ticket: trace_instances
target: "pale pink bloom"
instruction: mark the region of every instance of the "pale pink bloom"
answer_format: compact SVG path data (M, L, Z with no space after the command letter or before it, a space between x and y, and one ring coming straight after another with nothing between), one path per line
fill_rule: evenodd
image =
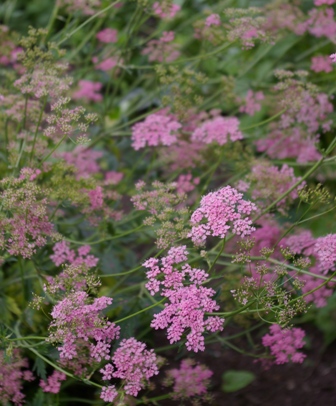
M222 117L220 116L206 121L198 128L192 133L191 137L192 141L208 144L215 142L221 145L226 144L229 140L234 141L243 139L243 135L239 129L239 120L235 117Z
M76 146L74 150L70 152L65 152L59 153L59 156L63 158L67 163L74 166L76 170L76 179L87 178L91 175L99 172L100 168L97 162L97 160L103 156L103 154L101 151L97 151L85 148L85 147L80 145Z
M252 116L261 109L261 105L260 101L264 100L264 93L260 91L258 92L253 92L252 90L248 90L245 100L245 105L241 106L239 111L247 114Z
M220 16L217 14L212 14L206 18L205 22L205 26L209 27L213 25L218 26L221 24Z
M54 370L54 372L48 377L47 381L41 380L40 383L40 387L42 388L43 392L46 392L56 394L60 392L61 385L61 381L65 381L66 379L66 375L58 370Z
M104 180L105 185L115 185L119 183L123 178L124 177L124 173L115 171L110 171L105 173L105 182Z
M78 356L85 349L89 355L87 362L92 362L106 360L110 360L110 353L113 341L119 337L120 327L101 316L101 311L112 304L112 298L104 297L100 297L92 300L86 292L82 291L78 291L70 294L54 306L51 315L53 319L50 325L50 332L48 340L51 342L60 343L58 348L59 354L61 360L71 360Z
M216 236L223 239L230 231L234 234L239 235L243 237L249 235L255 230L249 217L252 212L257 210L256 204L243 199L243 195L229 185L215 192L211 192L203 197L201 200L199 208L195 210L191 217L192 230L188 235L196 245L204 245L208 236Z
M321 270L325 273L335 270L336 254L336 234L329 234L324 237L318 238L315 245L315 251L319 260L321 264L320 266Z
M70 244L65 241L60 241L55 244L53 248L54 253L50 257L56 266L59 266L63 264L70 264L75 266L85 264L88 268L92 268L96 266L99 260L98 258L92 255L88 255L92 248L88 245L82 245L77 251L77 255L75 251L70 249Z
M21 392L23 388L23 381L30 381L35 380L32 373L29 369L28 371L29 365L28 359L21 356L20 351L16 348L14 348L10 359L4 350L0 350L0 375L1 379L0 388L0 404L6 405L12 403L16 406L21 406L26 403L25 400L25 395Z
M174 119L173 117L159 114L160 113L156 113L150 115L146 117L145 121L135 124L132 128L132 145L135 150L138 150L145 147L146 145L151 146L156 146L163 145L168 146L174 144L177 140L177 131L181 128L181 124Z
M302 26L302 31L308 30L309 33L318 38L324 36L334 41L336 34L336 22L334 16L334 9L330 8L313 9L309 12L309 16L308 20L301 24Z
M314 0L314 2L315 6L328 5L330 5L335 4L336 0Z
M193 178L191 173L187 173L189 174L181 174L177 180L177 188L176 190L178 194L183 194L188 193L194 190L197 184L198 185L200 181L199 177Z
M305 332L300 328L283 329L278 325L272 325L270 328L270 333L266 335L262 338L262 342L265 347L270 347L271 354L275 357L275 364L282 364L290 362L298 363L302 363L306 356L306 355L296 350L302 348L305 344L304 340Z
M117 38L118 32L116 29L105 28L97 33L96 36L98 40L104 43L113 43L117 42Z
M160 260L156 258L150 258L142 264L148 269L146 275L149 280L146 286L152 295L158 292L168 299L164 309L159 313L155 314L151 326L156 329L163 329L167 328L168 338L171 344L180 340L183 334L188 332L186 345L187 349L196 352L205 350L203 333L207 331L215 332L223 330L224 319L217 317L209 317L204 314L207 312L212 312L220 308L212 298L216 292L212 289L201 286L209 275L201 269L192 268L189 264L185 263L188 258L188 252L185 246L178 246L170 249L165 257ZM183 285L188 282L187 286Z
M118 393L114 385L110 385L112 386L104 387L103 386L101 393L100 398L106 402L113 402L116 397L117 397Z
M166 372L168 380L173 379L173 399L189 399L190 397L202 395L206 393L209 385L209 380L214 373L203 364L197 364L191 359L186 359L181 361L180 368L171 369Z
M79 89L73 94L73 98L76 99L85 99L88 101L93 101L97 102L102 100L102 95L98 92L100 91L102 87L102 83L98 82L94 82L86 80L80 80L78 84L79 85Z
M330 58L333 63L336 63L336 53L332 54L331 53Z
M332 71L332 62L330 56L329 58L326 56L317 56L312 58L312 62L311 69L312 70L316 72L324 72L328 73Z
M159 2L155 2L153 5L153 12L154 14L162 19L170 19L174 18L176 14L181 8L179 5L175 4L166 4L162 6Z
M101 4L101 0L58 0L60 6L62 6L66 7L67 12L71 13L75 13L79 11L83 13L85 15L92 15L96 12L97 12Z
M168 32L164 32L161 38L157 40L155 39L148 42L146 46L141 53L144 55L148 55L148 60L150 61L167 62L171 62L175 60L180 56L180 52L177 49L177 44L170 44L174 39L174 34L173 30Z
M132 338L122 340L119 346L113 355L112 360L116 370L111 374L115 378L119 378L123 380L125 393L133 396L137 396L138 392L145 387L145 385L151 377L158 374L159 372L157 364L157 358L153 349L149 350L146 349L146 345L132 337Z
M109 71L116 67L121 61L121 60L116 57L110 57L105 59L101 61L99 61L97 57L93 57L92 60L93 61L95 65L95 69L105 71Z

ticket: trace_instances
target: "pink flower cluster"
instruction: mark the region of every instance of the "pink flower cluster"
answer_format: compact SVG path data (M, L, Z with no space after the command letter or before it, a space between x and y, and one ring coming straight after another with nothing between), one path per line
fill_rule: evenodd
M117 39L118 31L114 29L108 28L106 28L100 31L96 34L96 38L100 41L104 43L113 43L117 42Z
M193 178L191 173L187 173L189 174L181 174L178 178L176 182L177 184L177 188L176 190L178 194L183 194L188 193L194 190L197 185L199 184L200 180L200 178L196 177L197 178Z
M144 55L148 55L148 60L152 62L154 61L163 62L171 62L177 59L181 55L177 48L177 45L172 43L175 35L173 31L168 32L164 32L161 38L157 40L155 39L148 42L146 46L141 53Z
M332 62L329 56L317 56L312 58L311 70L312 70L318 73L319 72L323 72L327 73L332 72L333 68L332 67Z
M332 270L333 271L335 270L336 254L336 234L328 234L327 236L318 238L315 245L315 251L320 262L320 266L321 270L325 273Z
M0 196L4 211L11 214L0 219L0 249L5 249L12 255L16 256L20 255L25 258L31 258L38 248L44 246L47 242L47 237L52 237L54 234L53 226L50 222L47 213L47 199L42 197L41 190L34 181L37 175L35 171L28 168L22 168L20 178L4 178L0 183Z
M216 236L224 239L230 229L233 233L244 237L251 234L256 229L252 226L252 222L248 216L257 209L256 205L249 201L243 199L243 195L229 185L215 192L211 192L202 198L200 203L200 207L193 212L191 219L192 229L188 236L191 238L195 245L203 245L208 236Z
M23 388L23 381L30 381L34 380L32 373L28 368L29 366L28 359L22 358L18 349L14 349L11 357L8 359L4 351L0 350L0 401L4 406L10 402L17 406L20 406L24 404L24 395L21 391Z
M251 91L253 90L249 90L247 93L245 100L245 104L240 107L239 111L243 113L245 113L251 116L253 116L256 112L260 111L261 107L260 101L264 100L264 93L260 91L256 92Z
M181 128L181 124L172 117L156 113L148 116L147 117L144 122L139 123L135 124L132 128L132 145L135 150L138 150L146 146L146 143L149 146L155 146L164 145L168 146L174 144L177 140L177 136L176 132Z
M233 117L217 117L206 121L198 128L192 133L191 140L195 142L199 142L203 143L208 144L215 142L221 145L226 144L230 139L232 142L243 139L243 135L239 129L239 122L237 118Z
M334 16L334 12L333 8L330 7L326 8L317 9L313 8L309 13L309 18L305 22L301 24L301 30L300 34L303 34L306 29L311 35L319 38L323 36L327 37L331 40L334 40L336 33L336 22Z
M75 13L79 11L83 13L85 15L91 15L95 13L100 6L101 4L101 0L59 0L59 5L64 7L66 8L68 13Z
M336 0L314 0L314 2L315 6L330 5L334 4L336 1Z
M302 348L305 344L303 340L305 333L301 328L283 329L278 325L272 325L270 328L270 333L265 335L262 339L262 342L265 347L270 347L271 354L275 357L275 363L279 365L290 362L298 363L302 363L306 355L296 350Z
M85 99L83 100L98 102L102 100L102 95L98 92L100 91L102 87L102 83L98 82L94 82L87 80L80 80L78 84L79 85L79 89L72 95L75 100L80 99Z
M89 255L91 248L89 245L85 245L79 248L77 253L73 250L70 249L70 245L66 241L62 241L55 244L53 248L54 254L50 256L50 257L57 267L63 264L71 264L75 266L85 264L88 268L92 268L96 266L99 260L99 259L93 256L94 255Z
M113 364L109 363L104 366L100 371L103 375L103 380L110 380L113 378L121 378L124 382L124 389L125 393L132 396L136 396L140 390L144 388L146 382L153 376L158 374L157 359L153 349L148 351L145 344L132 338L122 340L119 346L112 357ZM113 386L109 386L104 392L101 397L106 401L106 390L110 393L110 398L117 394L116 393ZM108 401L114 401L112 399Z
M101 311L112 304L112 299L107 297L102 297L94 299L92 303L87 292L80 291L71 294L54 306L51 315L53 319L50 325L50 329L49 342L62 343L58 348L61 360L71 360L75 357L80 357L84 353L94 361L110 360L111 341L117 339L119 336L120 327L111 322L107 321L100 316Z
M48 377L47 381L41 380L40 383L40 387L42 388L43 392L47 392L55 394L59 393L61 386L61 382L66 380L66 375L58 370L54 370L54 372Z
M171 2L167 2L165 5L163 1L161 5L158 1L153 4L153 12L154 14L162 19L170 19L174 18L177 12L182 8L178 5L173 3L169 4Z
M168 338L171 344L180 340L185 331L189 331L186 336L187 340L186 345L187 349L196 352L205 350L203 333L206 331L214 332L223 329L223 324L224 320L218 317L206 317L204 312L212 312L220 308L212 298L216 292L212 289L201 286L208 276L206 272L200 269L191 268L189 264L183 264L187 259L188 252L185 246L171 248L168 252L167 256L161 259L161 267L157 258L151 258L144 262L143 266L150 270L146 274L149 281L146 285L152 295L158 292L162 289L161 295L169 300L165 305L164 310L154 316L151 326L156 329L163 329L168 328ZM188 276L189 284L185 285Z
M266 206L279 197L301 179L296 177L295 178L294 169L285 164L280 168L266 164L256 164L251 169L251 174L247 176L247 179L251 181L252 185L251 190L252 190L251 194L254 201L258 202L259 206ZM281 208L292 203L298 196L298 190L302 188L305 184L303 181L299 186L288 194L287 197L280 201L277 206Z
M207 388L209 384L209 380L214 373L204 365L200 364L196 364L192 359L185 359L181 361L180 367L168 370L166 374L168 379L166 381L168 385L172 380L173 388L173 393L172 395L173 399L188 399L194 396L199 396L204 394L207 392Z
M327 298L331 296L333 292L332 288L326 285L309 294L306 294L320 286L323 281L317 277L326 271L319 258L320 251L320 247L325 250L325 245L323 241L325 237L318 238L317 240L312 236L311 232L307 230L286 238L283 242L285 246L289 247L290 251L296 254L300 254L308 257L313 256L315 260L315 265L309 268L310 273L316 274L316 277L302 273L297 276L299 280L303 281L304 285L302 288L302 292L307 295L303 299L308 303L314 303L318 307L324 307L327 303Z
M212 14L208 16L205 21L205 26L208 27L213 26L211 25L219 26L221 23L220 16L217 14Z
M100 170L97 160L103 156L102 152L89 149L79 145L80 146L76 146L74 150L70 152L63 152L59 154L67 163L74 166L76 170L76 175L77 179L83 178L87 178L91 175L98 173Z
M101 70L107 72L111 71L114 68L120 63L122 63L122 59L117 57L112 56L114 57L102 58L94 57L93 56L92 61L95 65L95 69L97 70Z
M316 147L316 142L317 144L319 136L310 136L305 133L302 128L298 127L282 130L276 129L267 134L267 138L259 139L256 143L258 152L266 152L269 157L273 159L278 159L295 158L298 163L305 163L319 160L321 156Z

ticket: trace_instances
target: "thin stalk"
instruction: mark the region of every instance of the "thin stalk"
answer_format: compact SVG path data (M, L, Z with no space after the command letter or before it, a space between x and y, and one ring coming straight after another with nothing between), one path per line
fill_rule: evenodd
M160 301L155 303L154 304L147 307L137 312L123 318L116 321L114 321L114 323L118 323L122 322L126 320L134 317L137 316L137 315L147 311L148 310L157 306L164 302L167 299L165 298Z
M77 32L96 18L112 8L113 7L118 3L121 1L119 0L117 0L108 6L93 15L71 32L70 33L65 35L65 38L58 42L57 45L58 46L65 42L66 41L70 38Z
M46 96L42 107L43 108L41 108L38 120L35 131L34 136L32 148L30 156L30 165L34 154L35 145L38 131L42 120L43 115L47 101L47 97Z

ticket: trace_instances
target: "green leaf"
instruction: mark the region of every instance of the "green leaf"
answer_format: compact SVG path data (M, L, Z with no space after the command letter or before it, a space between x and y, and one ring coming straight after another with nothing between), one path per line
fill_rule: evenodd
M46 364L42 359L37 357L35 361L35 366L34 364L33 371L37 370L36 371L37 375L43 379L46 380Z
M223 382L222 386L222 390L225 392L234 392L239 390L242 389L247 386L255 380L255 376L252 372L246 371L242 371L230 370L225 372L222 376Z
M315 322L318 328L323 332L324 336L324 342L326 346L330 345L336 338L336 294L334 293L328 300L327 305L319 309L317 313Z
M41 389L42 388L39 388L35 395L33 399L30 403L31 406L46 406L44 393L43 392Z

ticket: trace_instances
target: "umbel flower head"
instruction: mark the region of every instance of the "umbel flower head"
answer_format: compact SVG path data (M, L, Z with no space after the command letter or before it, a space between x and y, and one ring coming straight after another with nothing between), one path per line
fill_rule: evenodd
M211 192L202 198L199 208L192 214L191 218L192 230L188 235L196 245L202 245L205 243L207 236L215 236L224 238L230 231L243 237L250 235L255 229L252 225L252 220L248 217L252 212L257 210L257 206L253 203L243 199L243 195L229 185L215 192Z

